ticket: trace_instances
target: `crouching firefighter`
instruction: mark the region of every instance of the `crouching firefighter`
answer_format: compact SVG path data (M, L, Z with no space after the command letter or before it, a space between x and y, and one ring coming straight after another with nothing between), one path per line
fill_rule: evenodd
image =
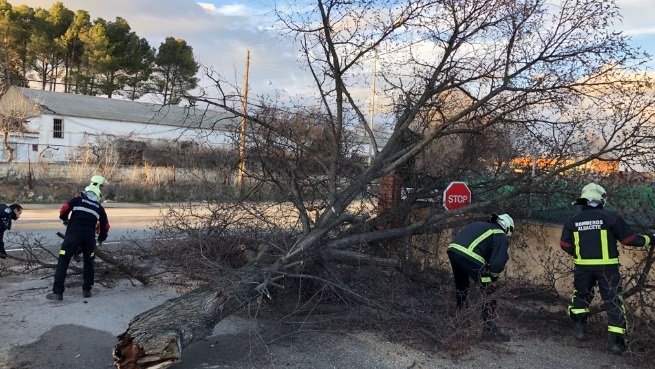
M64 285L67 271L71 258L80 247L83 255L83 277L82 294L85 299L92 296L91 290L94 283L94 256L96 240L96 224L99 223L99 233L97 239L100 244L107 239L109 227L108 219L105 210L99 202L100 193L99 188L91 185L86 187L80 196L75 197L64 204L61 208L59 217L67 226L65 236L59 253L52 292L45 297L50 300L63 300Z
M586 340L586 324L590 305L594 297L593 289L597 283L607 310L608 326L608 347L611 353L620 354L626 350L625 336L627 328L620 276L617 242L630 246L646 246L655 244L655 236L644 234L640 235L635 233L620 215L613 211L605 209L607 194L603 187L593 182L583 187L581 195L573 204L582 206L581 211L564 223L560 243L561 248L573 257L574 269L574 288L571 303L568 307L568 314L575 323L575 339L582 341Z
M456 290L456 302L458 310L468 307L467 300L468 292L471 279L484 290L485 295L482 311L482 316L484 324L484 338L497 341L506 342L510 340L510 336L501 332L494 323L495 312L497 303L494 296L497 289L496 283L508 260L509 239L514 229L513 219L507 214L493 214L487 222L480 221L471 223L456 236L448 247L447 252L452 269Z

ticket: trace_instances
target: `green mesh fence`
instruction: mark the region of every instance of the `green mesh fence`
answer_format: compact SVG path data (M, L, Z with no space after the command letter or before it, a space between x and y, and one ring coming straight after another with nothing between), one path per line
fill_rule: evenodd
M580 206L570 204L579 196L583 185L578 184L570 185L565 182L556 182L544 186L534 193L528 194L520 194L497 206L504 212L509 212L519 218L558 224L562 224L580 211ZM651 229L655 227L652 223L655 218L655 192L651 186L644 184L630 186L604 186L609 195L607 207L620 213L630 224L639 229ZM509 185L496 188L485 187L485 181L481 180L470 184L473 194L473 198L477 201L484 201L514 191L513 187Z

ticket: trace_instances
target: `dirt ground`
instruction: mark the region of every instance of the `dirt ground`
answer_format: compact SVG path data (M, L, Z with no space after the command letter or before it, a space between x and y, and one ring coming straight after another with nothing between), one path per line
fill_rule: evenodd
M171 366L172 369L247 368L327 369L332 368L388 369L491 368L520 369L555 368L578 369L603 368L637 368L629 364L629 354L614 356L606 353L602 339L580 344L571 337L547 338L517 329L510 331L513 339L508 343L484 343L475 345L473 349L457 354L433 349L420 350L387 340L375 333L364 331L317 331L307 330L284 336L269 334L276 328L275 321L265 316L255 319L239 316L230 316L216 326L211 336L186 348L181 361ZM110 285L96 284L93 297L84 300L81 295L81 280L79 276L70 276L67 281L67 288L63 302L52 302L45 299L45 294L51 289L52 277L50 272L2 275L0 283L0 369L70 369L113 368L112 347L117 341L116 336L126 330L129 323L134 316L180 294L174 288L158 283L145 286L124 279Z

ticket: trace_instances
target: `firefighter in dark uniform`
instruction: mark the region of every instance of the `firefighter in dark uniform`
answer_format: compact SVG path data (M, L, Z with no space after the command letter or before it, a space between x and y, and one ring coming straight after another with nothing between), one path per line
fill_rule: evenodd
M597 184L591 183L583 187L581 195L573 204L582 206L582 210L564 224L560 242L561 248L572 256L575 265L574 276L574 288L571 304L568 308L568 314L575 323L575 339L582 341L586 339L585 329L590 304L594 296L593 287L598 284L601 296L606 306L608 318L608 346L611 353L619 354L625 351L626 318L620 278L617 242L631 246L645 246L655 244L655 237L651 235L639 235L634 232L621 216L614 212L604 208L607 196L604 188Z
M509 244L508 237L512 234L514 227L513 219L507 214L493 214L487 222L480 221L471 223L456 236L448 247L447 253L451 264L456 290L456 302L458 310L467 307L467 297L471 279L482 288L487 296L483 305L482 314L484 325L484 337L492 340L506 342L510 340L510 336L501 332L493 322L497 303L494 297L497 288L496 282L509 258L508 252Z
M5 205L7 204L0 204L0 258L6 258L7 254L4 245L4 235L5 231L10 230L12 225L12 220L18 220L22 213L23 209L21 205L17 204Z
M61 208L59 217L67 226L65 237L60 250L54 279L53 292L45 297L50 300L62 300L66 275L71 258L78 248L82 248L83 260L83 297L87 298L92 296L91 290L94 283L94 254L96 239L96 224L99 223L99 232L97 240L100 244L107 239L109 227L108 219L104 208L99 204L100 191L98 187L90 185L78 196L65 203Z
M108 184L108 181L102 176L98 175L94 175L91 179L89 184L85 190L88 191L93 191L93 193L97 195L98 201L101 205L103 202L103 198L102 189L104 185ZM82 261L81 255L82 251L81 247L72 255L72 259L76 262ZM99 223L97 226L96 233L99 233Z

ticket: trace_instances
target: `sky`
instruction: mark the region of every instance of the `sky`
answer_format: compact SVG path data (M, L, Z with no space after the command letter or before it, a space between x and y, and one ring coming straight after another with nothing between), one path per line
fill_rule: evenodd
M293 95L309 87L312 82L297 63L298 48L291 40L282 38L270 30L269 15L273 0L119 0L60 0L66 7L74 11L80 9L87 10L93 19L99 17L113 21L118 16L125 18L138 36L146 38L155 49L169 36L184 39L193 49L197 61L231 76L236 85L243 86L246 52L250 51L249 72L249 88L255 95L274 92L273 87L280 88ZM634 44L655 57L655 25L652 21L655 16L655 0L616 0L622 11L623 19L618 28L632 37ZM34 8L50 8L55 0L8 0L14 6L24 4ZM649 67L655 70L655 62L651 61Z
M300 81L306 73L300 73L300 67L297 61L297 47L287 40L281 40L279 36L269 31L270 25L266 20L266 12L270 12L270 7L265 7L257 0L236 1L206 0L199 2L192 0L60 0L66 7L74 11L82 9L89 12L92 20L99 17L112 21L119 16L127 20L133 31L140 37L146 38L152 47L157 48L169 36L185 40L193 49L195 58L200 64L209 66L226 74L239 86L243 86L247 51L250 51L249 72L249 91L273 91L272 86L282 86L288 93L293 94L307 87L311 80ZM12 6L25 5L35 8L40 7L49 9L55 0L8 0Z

